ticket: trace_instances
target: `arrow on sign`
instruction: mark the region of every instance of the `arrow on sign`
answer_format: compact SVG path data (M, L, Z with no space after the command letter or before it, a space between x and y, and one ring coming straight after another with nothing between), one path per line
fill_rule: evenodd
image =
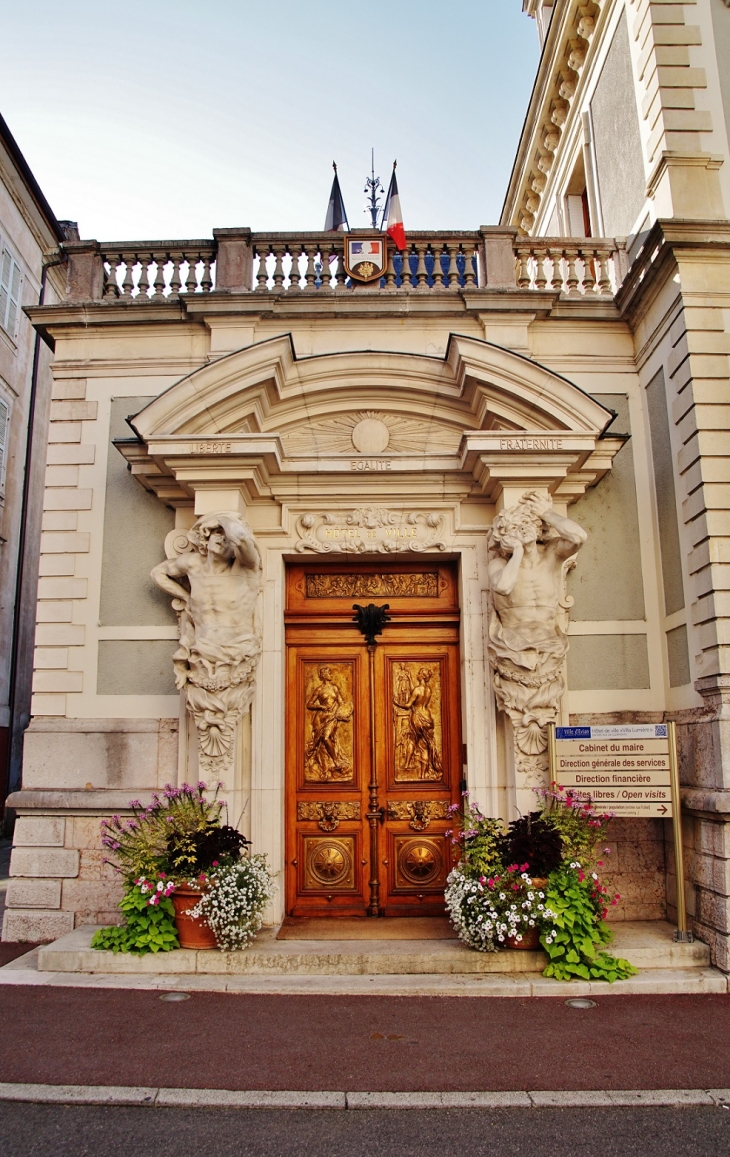
M657 809L663 813L661 814L666 814L667 810L668 810L666 806L662 805Z

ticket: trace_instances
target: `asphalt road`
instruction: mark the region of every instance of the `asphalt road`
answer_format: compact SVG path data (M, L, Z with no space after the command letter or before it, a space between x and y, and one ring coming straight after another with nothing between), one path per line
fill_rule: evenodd
M197 992L182 1003L165 1003L155 991L18 986L0 987L0 1018L4 1038L0 1080L9 1082L132 1085L199 1088L373 1091L730 1088L730 999L727 995L683 996L601 996L593 1009L569 1009L560 998L507 999L320 996L271 996Z
M290 1157L440 1157L453 1152L479 1157L662 1157L678 1152L684 1157L725 1157L730 1149L730 1111L719 1109L548 1109L403 1111L271 1110L195 1110L77 1107L1 1104L0 1109L0 1148L4 1157Z

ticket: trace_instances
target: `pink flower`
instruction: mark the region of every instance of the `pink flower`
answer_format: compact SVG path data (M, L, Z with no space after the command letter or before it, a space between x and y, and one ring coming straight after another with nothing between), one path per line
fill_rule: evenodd
M156 892L150 897L149 904L152 906L159 904L159 896Z
M586 879L585 878L585 873L581 870L583 869L579 869L578 873L578 877L581 882Z

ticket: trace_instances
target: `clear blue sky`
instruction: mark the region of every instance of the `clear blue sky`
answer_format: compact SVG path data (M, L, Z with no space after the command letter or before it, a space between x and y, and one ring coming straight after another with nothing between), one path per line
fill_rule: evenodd
M207 237L214 227L250 225L254 230L321 229L332 176L331 161L336 158L351 226L366 227L363 187L374 145L377 171L386 185L395 156L406 228L472 228L497 222L539 55L535 23L522 13L520 0L391 0L383 4L325 0L24 0L3 6L0 108L58 217L77 219L83 236L105 240Z

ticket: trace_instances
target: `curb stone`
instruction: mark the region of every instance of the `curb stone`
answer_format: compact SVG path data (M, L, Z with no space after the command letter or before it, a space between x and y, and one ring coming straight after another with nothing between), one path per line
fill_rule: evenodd
M348 1110L386 1109L601 1107L635 1106L666 1107L701 1106L730 1107L730 1089L599 1090L424 1092L376 1092L193 1089L120 1086L65 1085L16 1083L0 1083L0 1102L27 1102L49 1104L205 1108L289 1109L322 1108Z

